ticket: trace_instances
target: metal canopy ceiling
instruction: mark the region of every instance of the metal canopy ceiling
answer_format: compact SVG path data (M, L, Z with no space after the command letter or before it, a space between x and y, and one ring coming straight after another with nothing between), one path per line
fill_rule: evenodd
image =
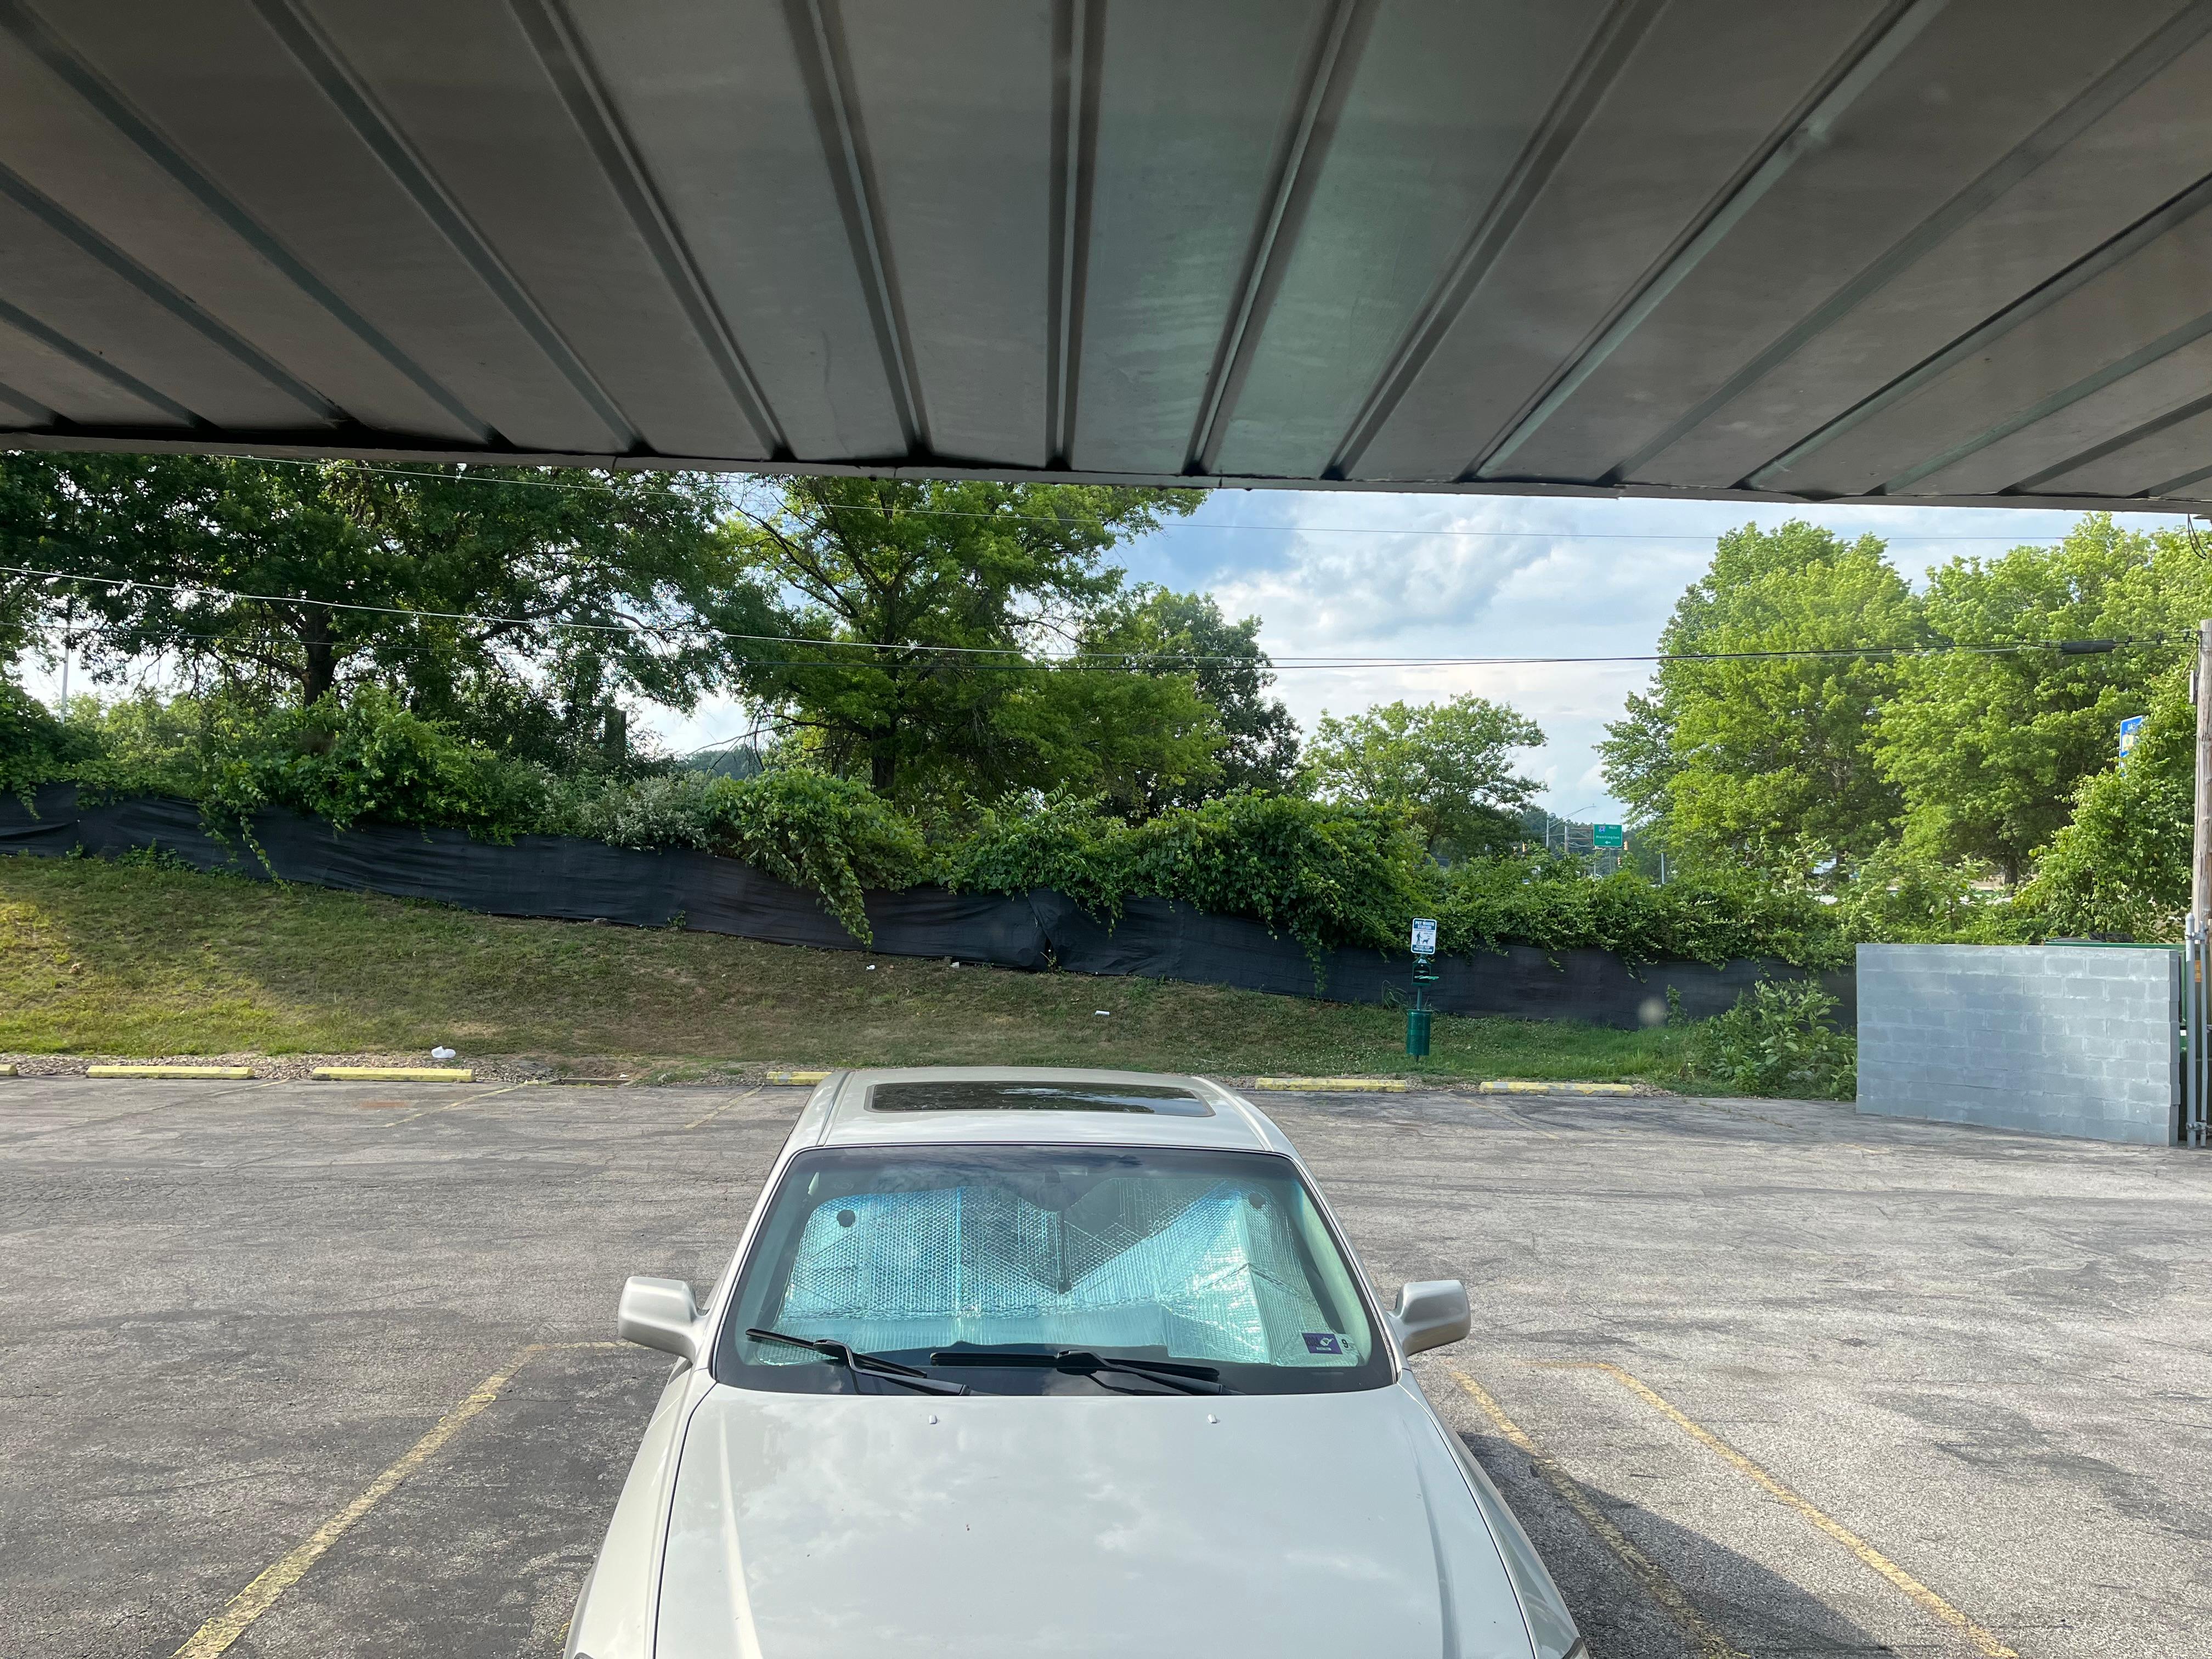
M0 0L0 446L185 449L1225 483L2150 505L2212 501L2212 0Z

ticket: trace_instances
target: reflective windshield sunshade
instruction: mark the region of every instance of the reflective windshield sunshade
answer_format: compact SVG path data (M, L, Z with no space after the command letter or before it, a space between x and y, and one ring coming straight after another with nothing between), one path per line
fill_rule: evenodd
M806 1224L776 1326L799 1334L835 1336L864 1350L895 1351L961 1343L1158 1347L1190 1358L1281 1364L1346 1363L1310 1352L1304 1334L1327 1328L1322 1309L1304 1288L1283 1215L1226 1183L1158 1180L1105 1182L1068 1213L1042 1209L1001 1188L955 1188L930 1192L856 1195L817 1210Z
M922 1364L942 1350L1085 1351L1237 1368L1241 1389L1246 1367L1279 1376L1362 1371L1378 1349L1352 1276L1292 1164L1279 1157L1146 1149L1081 1152L1007 1146L917 1153L856 1148L805 1155L780 1191L738 1291L739 1317L752 1325ZM803 1348L746 1344L732 1356L763 1385L817 1361Z

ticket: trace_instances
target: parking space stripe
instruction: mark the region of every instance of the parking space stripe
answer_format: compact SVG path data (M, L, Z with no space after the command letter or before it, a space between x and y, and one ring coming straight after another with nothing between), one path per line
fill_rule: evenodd
M12 1145L46 1136L100 1127L134 1117L175 1109L179 1103L171 1098L146 1107L130 1108L102 1116L1 1136L0 1145ZM196 1092L189 1098L195 1104L260 1090L283 1086L288 1079L246 1084L238 1087L204 1092ZM65 1073L62 1080L69 1080Z
M1702 1659L1747 1659L1704 1617L1678 1585L1623 1532L1554 1458L1540 1449L1484 1387L1465 1373L1453 1367L1449 1373L1489 1418L1502 1436L1529 1459L1537 1474L1620 1561L1692 1645Z
M527 1085L519 1083L489 1090L469 1097L434 1106L425 1107L401 1117L390 1120L386 1127L395 1127L417 1120L423 1116L474 1104L481 1101L516 1091Z
M611 1341L527 1345L506 1369L487 1378L361 1493L293 1550L263 1571L177 1650L172 1659L215 1659L228 1650L359 1520L446 1445L459 1430L497 1400L501 1393L528 1361L539 1353L555 1350L608 1348L623 1346Z
M1493 1111L1517 1126L1544 1138L1557 1139L1562 1138L1552 1130L1543 1127L1521 1111L1498 1100L1486 1099L1478 1097L1467 1097L1475 1104Z
M1779 1480L1747 1455L1686 1415L1640 1379L1618 1365L1603 1362L1573 1362L1571 1368L1593 1370L1609 1376L1674 1422L1677 1426L1782 1502L1795 1510L1819 1530L1844 1546L1865 1565L1882 1576L1933 1616L1969 1638L1986 1659L2020 1659L2017 1651L1863 1539Z
M735 1105L751 1099L761 1094L763 1089L757 1087L732 1097L719 1104L700 1117L682 1126L682 1131L686 1132L700 1128Z

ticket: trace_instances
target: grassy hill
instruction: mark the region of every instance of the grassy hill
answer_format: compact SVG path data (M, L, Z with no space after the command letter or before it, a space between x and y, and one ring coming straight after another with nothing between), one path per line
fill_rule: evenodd
M1000 1062L1112 1066L1218 1074L1408 1074L1400 1012L1142 980L1038 974L764 944L709 934L488 917L425 903L197 874L156 862L0 857L0 1053L145 1054L425 1051L442 1041L469 1056L616 1057L648 1061L815 1066ZM1680 1080L1680 1031L1628 1033L1567 1023L1438 1017L1426 1077Z

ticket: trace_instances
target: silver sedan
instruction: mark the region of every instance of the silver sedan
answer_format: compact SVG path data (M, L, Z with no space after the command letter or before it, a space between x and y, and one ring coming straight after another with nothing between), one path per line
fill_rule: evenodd
M620 1334L678 1357L570 1626L568 1659L1032 1659L1032 1656L1438 1656L1447 1659L1580 1659L1583 1647L1555 1586L1498 1492L1425 1401L1405 1359L1468 1334L1468 1299L1456 1281L1409 1284L1384 1308L1282 1131L1246 1100L1205 1079L1106 1072L951 1068L835 1073L810 1098L705 1309L681 1280L631 1279L619 1304Z

